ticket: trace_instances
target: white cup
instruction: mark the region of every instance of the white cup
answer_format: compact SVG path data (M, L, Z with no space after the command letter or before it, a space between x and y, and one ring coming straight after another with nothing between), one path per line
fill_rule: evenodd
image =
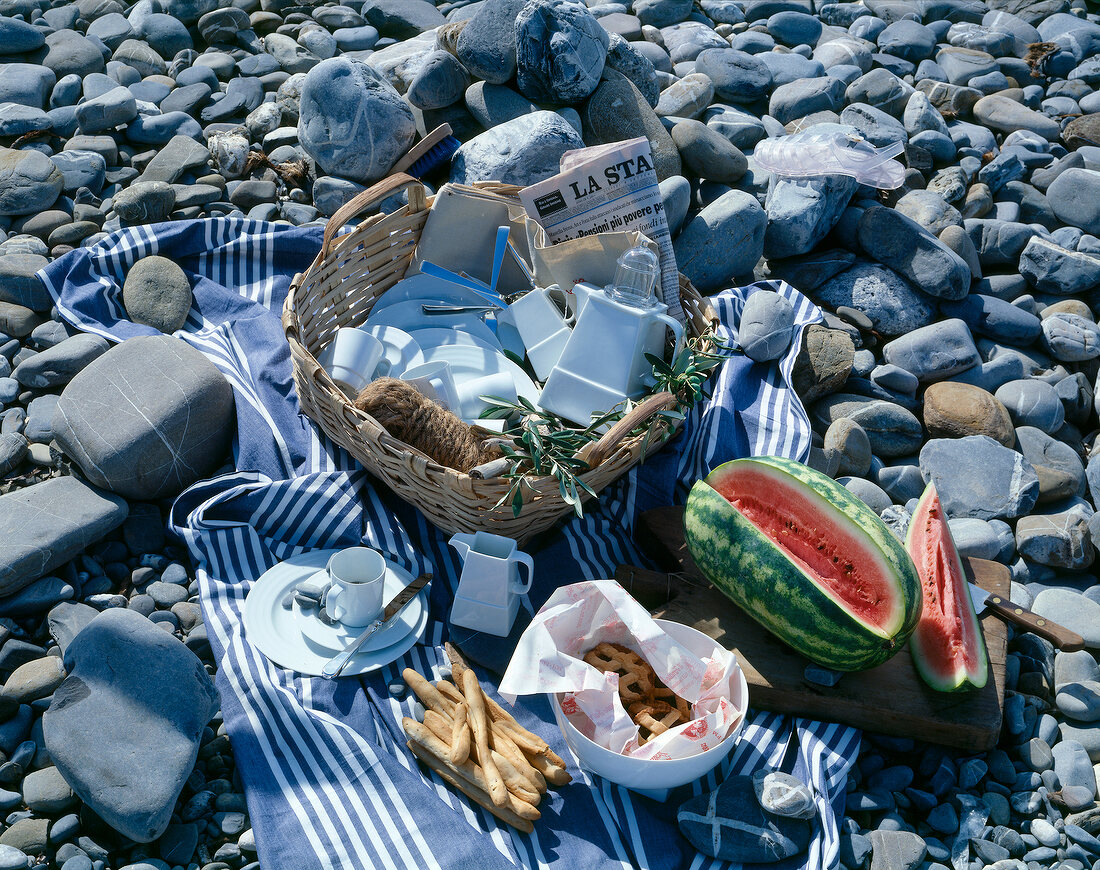
M326 569L331 581L331 585L326 601L326 608L331 616L346 625L355 627L368 625L381 615L386 562L380 552L364 547L353 547L342 550L331 557Z
M386 350L380 341L360 328L339 328L333 340L318 357L318 361L340 387L352 395L356 395L372 380Z
M443 360L438 360L411 367L401 374L401 379L409 383L423 395L457 414L460 406L455 384L449 363Z
M491 374L464 381L456 386L460 412L458 416L467 421L474 421L490 405L480 397L485 396L497 397L513 403L518 399L515 384L511 374L506 371Z

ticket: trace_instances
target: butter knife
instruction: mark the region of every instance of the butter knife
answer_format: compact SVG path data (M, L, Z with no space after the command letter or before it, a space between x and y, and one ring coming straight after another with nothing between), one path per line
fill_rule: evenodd
M1007 600L1001 596L987 591L976 584L969 582L969 591L976 614L980 616L984 610L989 610L992 614L1005 621L1011 622L1050 641L1057 648L1064 651L1076 651L1084 648L1084 641L1082 637L1066 628Z
M321 673L324 678L333 679L339 676L362 645L377 631L390 623L432 579L432 574L422 574L410 584L405 587L386 605L380 618L368 625L361 634L342 651L326 663Z

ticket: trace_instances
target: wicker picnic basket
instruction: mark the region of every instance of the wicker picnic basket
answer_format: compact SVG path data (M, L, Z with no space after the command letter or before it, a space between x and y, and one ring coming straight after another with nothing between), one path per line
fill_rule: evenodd
M436 525L449 533L485 531L524 541L545 530L574 509L563 500L555 477L528 477L531 487L524 490L522 511L516 517L510 504L498 504L507 492L511 481L501 478L479 479L440 465L416 449L389 434L375 419L355 407L315 359L340 327L363 326L376 299L406 275L431 203L422 185L412 177L397 174L360 193L329 219L320 253L306 271L294 279L284 305L282 320L291 351L294 378L302 412L398 495L418 508ZM578 454L591 466L580 478L597 493L641 460L644 446L651 454L671 437L676 426L664 416L652 422L648 436L630 433L677 400L668 392L650 395L605 434ZM703 335L716 320L714 311L684 276L680 276L680 293L689 335ZM388 215L372 215L342 237L337 232L359 212L404 189L408 190L408 205ZM513 197L520 188L489 181L480 188Z

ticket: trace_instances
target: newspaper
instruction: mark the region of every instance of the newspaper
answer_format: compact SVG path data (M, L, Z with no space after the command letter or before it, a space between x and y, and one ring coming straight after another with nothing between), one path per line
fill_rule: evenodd
M658 298L668 306L668 314L683 323L685 318L680 305L677 267L649 143L645 136L633 139L566 152L560 160L561 174L521 190L519 195L529 215L540 223L553 244L599 233L636 230L654 240L658 245L661 271Z

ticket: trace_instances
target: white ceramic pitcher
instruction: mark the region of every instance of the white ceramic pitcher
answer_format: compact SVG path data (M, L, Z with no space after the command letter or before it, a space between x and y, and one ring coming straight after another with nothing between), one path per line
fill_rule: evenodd
M516 540L484 532L455 534L449 541L463 560L463 566L451 613L451 620L453 624L499 636L508 636L518 610L520 597L528 592L532 584L534 566L532 557L518 550ZM526 567L526 580L520 578L520 567Z

